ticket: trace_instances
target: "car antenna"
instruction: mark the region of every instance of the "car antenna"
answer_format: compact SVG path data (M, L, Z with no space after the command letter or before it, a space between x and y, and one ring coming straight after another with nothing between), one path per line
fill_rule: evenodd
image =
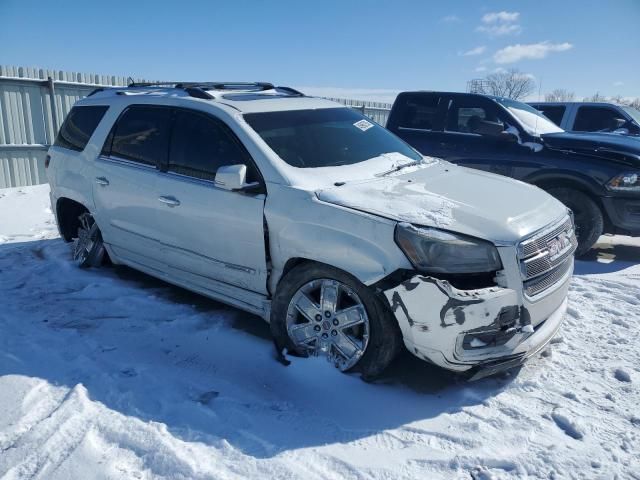
M542 75L540 78L539 84L538 101L541 101L541 91L542 79ZM538 130L537 132L538 122L538 115L536 115L536 118L534 132L535 136L538 136Z

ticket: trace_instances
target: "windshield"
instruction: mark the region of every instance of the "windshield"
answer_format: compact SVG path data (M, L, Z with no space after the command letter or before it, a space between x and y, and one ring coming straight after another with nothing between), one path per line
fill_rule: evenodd
M277 155L290 165L301 168L312 168L354 164L390 153L398 153L412 160L421 160L422 156L392 133L369 120L359 113L349 108L322 109L253 113L244 115L244 119L262 138Z
M545 116L539 111L529 105L510 99L497 97L495 100L508 110L521 124L524 129L530 134L535 136L550 133L556 133L564 131Z
M622 108L627 114L631 116L635 123L640 124L640 112L638 109L628 106L623 106Z

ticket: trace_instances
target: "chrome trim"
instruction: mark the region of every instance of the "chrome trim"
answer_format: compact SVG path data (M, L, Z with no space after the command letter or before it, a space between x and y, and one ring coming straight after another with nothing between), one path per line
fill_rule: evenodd
M429 129L421 129L417 128L405 127L400 126L399 125L398 130L410 131L417 132L432 132L435 130Z
M114 156L110 156L98 155L97 160L122 166L126 166L130 167L137 168L144 170L154 171L158 171L157 166L145 164L122 158Z
M573 264L573 256L578 245L571 216L567 215L562 219L542 229L520 242L517 246L517 253L525 298L532 299L558 284L566 275ZM552 252L558 247L557 238L562 236L562 245L568 238L568 242L561 250Z
M531 251L527 251L527 247L531 244L541 241L544 242L556 236L563 231L565 226L568 227L567 223L570 223L573 229L573 222L570 216L568 215L547 227L544 227L530 235L518 243L518 258L523 259L528 258L542 250L539 248ZM550 238L544 239L544 238L550 235Z

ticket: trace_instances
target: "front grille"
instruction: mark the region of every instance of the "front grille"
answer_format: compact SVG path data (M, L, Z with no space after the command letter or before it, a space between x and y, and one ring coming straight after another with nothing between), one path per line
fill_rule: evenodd
M556 237L561 233L566 231L573 230L573 224L571 218L568 216L557 225L553 226L548 230L543 231L543 232L523 241L520 245L519 254L521 258L528 258L539 252L544 250L548 241Z
M577 247L577 242L571 217L568 217L557 224L521 242L518 248L519 259L525 294L530 297L541 293L555 284L566 275L572 264L572 257Z
M570 259L566 261L559 267L543 276L538 277L534 279L524 283L524 289L525 293L528 297L532 297L542 292L556 283L565 276L572 265Z

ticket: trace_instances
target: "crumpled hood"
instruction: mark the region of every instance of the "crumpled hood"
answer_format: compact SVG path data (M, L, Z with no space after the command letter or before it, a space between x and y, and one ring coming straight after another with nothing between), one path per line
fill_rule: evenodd
M618 134L593 132L594 133L574 133L564 132L542 135L542 139L545 145L549 148L559 150L569 150L588 155L597 156L614 162L636 167L640 167L640 141L636 138Z
M333 187L317 191L316 195L322 201L363 211L399 221L425 226L430 226L461 233L496 242L515 242L561 218L568 212L564 205L537 187L502 176L457 166L444 162L439 163L412 171Z

